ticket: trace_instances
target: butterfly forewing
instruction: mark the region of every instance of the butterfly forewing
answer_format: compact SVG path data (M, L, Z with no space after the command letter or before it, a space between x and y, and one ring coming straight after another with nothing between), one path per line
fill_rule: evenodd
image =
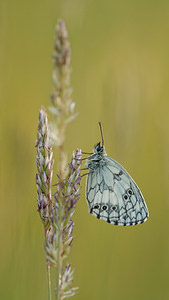
M120 164L114 160L104 155L99 153L99 157L96 148L98 145L95 148L95 153L87 159L86 166L90 169L89 173L87 177L86 194L86 198L88 203L90 213L99 219L102 219L112 224L126 226L130 225L134 225L142 223L146 221L148 217L148 210L145 202L140 190L134 181L124 168Z

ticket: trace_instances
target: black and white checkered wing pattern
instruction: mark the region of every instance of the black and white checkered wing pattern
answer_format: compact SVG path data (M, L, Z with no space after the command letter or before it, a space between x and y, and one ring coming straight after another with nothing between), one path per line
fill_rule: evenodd
M102 219L112 224L125 226L132 225L140 224L146 221L148 217L148 210L145 202L140 190L134 181L123 167L119 163L112 159L106 156L104 156L97 166L97 168L90 169L87 179L86 193L86 197L88 204L90 213L99 219Z

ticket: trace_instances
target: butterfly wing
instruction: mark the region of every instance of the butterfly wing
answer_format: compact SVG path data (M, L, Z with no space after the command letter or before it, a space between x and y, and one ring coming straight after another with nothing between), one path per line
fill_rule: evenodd
M120 164L114 160L104 155L97 168L93 168L93 170L90 170L87 178L86 193L86 197L88 204L90 213L96 217L104 220L112 224L126 226L130 225L134 225L142 223L146 221L148 217L148 210L145 202L140 190L134 181L124 168Z

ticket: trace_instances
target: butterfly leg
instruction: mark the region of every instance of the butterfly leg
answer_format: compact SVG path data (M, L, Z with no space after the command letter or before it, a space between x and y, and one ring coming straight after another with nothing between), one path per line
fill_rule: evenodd
M82 177L88 175L90 173L86 173L81 176Z
M92 155L94 153L82 152L80 153L85 154Z
M72 158L78 161L82 161L87 159L85 158L79 159L77 158Z

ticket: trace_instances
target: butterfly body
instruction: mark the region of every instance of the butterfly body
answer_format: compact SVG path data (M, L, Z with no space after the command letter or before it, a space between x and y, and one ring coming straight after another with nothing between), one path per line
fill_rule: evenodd
M86 197L89 208L90 213L99 219L102 219L112 224L125 226L141 224L147 220L149 213L145 202L140 190L137 185L131 177L123 167L117 162L105 154L104 146L101 146L99 142L95 147L92 155L87 158L86 163L86 167L90 170L87 176L86 193Z

